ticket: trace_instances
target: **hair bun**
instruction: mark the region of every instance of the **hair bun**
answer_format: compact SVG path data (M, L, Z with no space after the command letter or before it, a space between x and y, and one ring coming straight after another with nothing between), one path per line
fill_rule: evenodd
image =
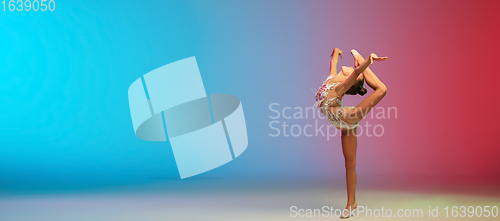
M362 96L366 94L367 93L367 89L363 87L358 91L358 94Z

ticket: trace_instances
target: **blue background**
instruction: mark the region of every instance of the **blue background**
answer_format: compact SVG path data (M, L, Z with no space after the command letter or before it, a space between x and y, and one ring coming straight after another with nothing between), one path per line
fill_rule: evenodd
M299 6L307 2L295 2L291 8L279 2L225 2L155 1L146 3L141 1L56 1L56 10L52 12L2 12L0 19L0 71L2 78L0 82L0 183L4 190L21 188L34 189L53 188L57 189L143 182L154 182L155 178L178 179L178 172L168 143L142 141L135 137L128 107L127 89L133 81L148 72L166 64L195 55L207 93L224 93L236 95L241 99L246 117L249 141L248 150L235 160L202 176L238 179L285 177L310 172L312 164L306 164L307 158L297 158L297 162L289 161L299 152L297 140L273 138L267 135L274 132L268 129L270 111L268 105L274 102L296 106L299 99L305 107L312 105L314 93L304 94L285 86L300 83L311 71L301 64L306 52L309 26L304 18L305 12ZM320 83L325 76L317 76ZM329 46L324 53L330 53ZM323 64L329 59L326 55Z
M398 107L398 119L370 119L370 123L385 125L384 137L362 137L358 138L357 171L361 182L376 182L370 176L386 182L394 182L384 176L406 177L433 182L498 181L500 152L496 127L499 106L495 84L473 82L497 82L498 74L475 74L488 67L500 49L497 39L500 34L496 29L498 1L456 3L452 1L306 1L81 1L56 1L56 10L52 12L0 12L0 192L78 189L180 180L168 142L144 142L134 135L128 104L127 91L132 82L150 71L169 63L195 55L207 94L223 93L237 95L241 100L246 119L249 143L247 150L232 162L191 179L212 179L226 183L248 181L294 183L303 181L328 183L333 179L344 184L344 162L338 136L328 141L323 137L270 137L276 132L268 127L275 113L269 110L269 104L280 103L276 109L313 106L316 90L328 75L331 50L336 47L344 50L344 57L338 64L352 66L352 59L348 52L353 47L366 57L371 52L390 57L388 61L377 63L372 69L390 90L378 107ZM488 120L481 119L484 110L463 108L470 103L487 107ZM350 96L342 104L353 106L366 97ZM314 124L315 119L291 120L287 124ZM481 129L472 131L469 124ZM319 120L326 126L329 121Z

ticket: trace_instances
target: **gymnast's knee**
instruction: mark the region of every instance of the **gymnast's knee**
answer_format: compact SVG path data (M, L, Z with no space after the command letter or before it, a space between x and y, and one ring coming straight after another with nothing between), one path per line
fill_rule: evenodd
M345 166L347 170L351 169L355 169L356 165L356 160L346 160L345 162Z
M383 84L378 88L377 89L380 93L382 98L386 96L385 95L387 94L387 86L386 88L385 84L381 83Z

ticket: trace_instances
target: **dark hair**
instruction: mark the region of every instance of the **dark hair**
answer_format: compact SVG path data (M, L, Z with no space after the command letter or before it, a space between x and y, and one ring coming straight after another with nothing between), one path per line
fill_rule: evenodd
M347 90L345 94L352 95L356 95L358 94L362 96L366 94L367 93L367 89L363 87L364 83L364 77L360 78L362 79L357 79L357 81Z

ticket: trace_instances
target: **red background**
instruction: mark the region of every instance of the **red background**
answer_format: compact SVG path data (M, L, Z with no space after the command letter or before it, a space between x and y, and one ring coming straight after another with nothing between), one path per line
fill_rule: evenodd
M457 177L461 179L478 179L489 181L500 178L500 156L498 126L500 109L498 95L499 65L500 33L499 29L500 17L500 1L354 1L326 2L319 8L311 9L311 23L314 30L310 37L312 47L324 47L313 43L326 41L331 42L331 48L338 47L344 51L344 57L338 65L352 65L352 58L349 52L351 48L355 48L365 57L372 52L389 57L388 61L375 64L372 69L388 87L388 94L380 104L381 107L398 107L398 118L389 120L371 120L372 124L383 124L385 128L385 135L381 137L360 137L358 141L358 173L365 174L396 175L420 175L440 177L444 181L454 181ZM327 67L325 61L310 61L322 66L321 71ZM321 143L320 145L340 145L335 141ZM319 49L324 55L331 53L330 49ZM364 97L354 98L358 102ZM318 80L315 76L316 85Z

